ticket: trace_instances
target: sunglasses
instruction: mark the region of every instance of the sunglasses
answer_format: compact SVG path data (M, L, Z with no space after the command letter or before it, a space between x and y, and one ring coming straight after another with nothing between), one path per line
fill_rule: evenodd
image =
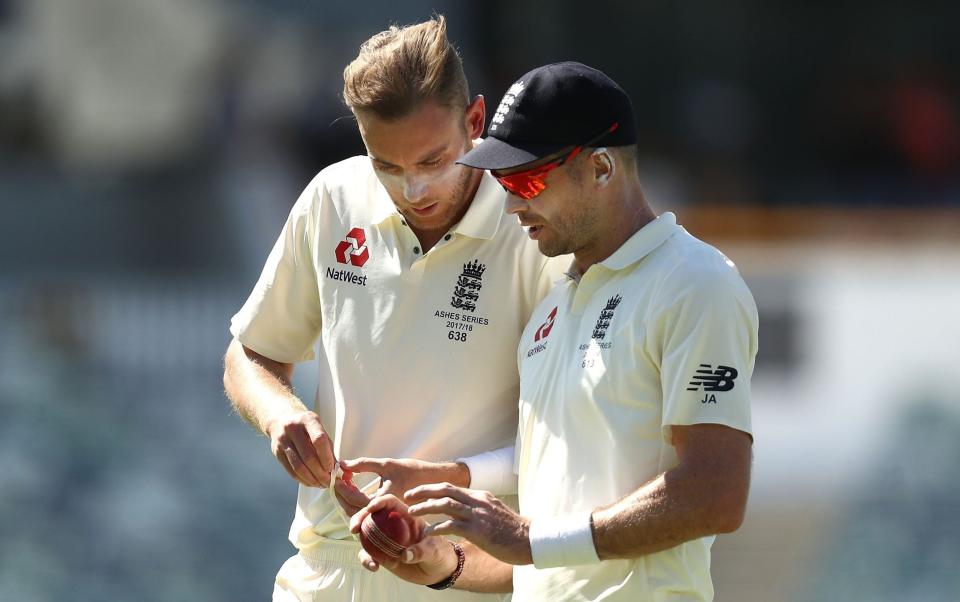
M545 178L549 173L575 158L584 148L590 146L617 129L619 123L614 123L612 126L586 143L576 146L567 154L555 160L531 169L507 175L500 176L492 174L506 191L526 200L533 199L546 189Z

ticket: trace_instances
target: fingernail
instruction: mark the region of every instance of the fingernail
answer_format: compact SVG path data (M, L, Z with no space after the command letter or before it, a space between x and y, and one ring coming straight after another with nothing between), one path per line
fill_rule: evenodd
M413 553L411 550L407 549L408 550L405 550L403 555L404 559L404 562L409 563L413 560Z

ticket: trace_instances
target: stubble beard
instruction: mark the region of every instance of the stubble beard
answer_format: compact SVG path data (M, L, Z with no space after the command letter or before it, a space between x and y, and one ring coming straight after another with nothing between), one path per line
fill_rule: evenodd
M462 174L458 179L447 198L437 200L441 205L441 210L450 211L442 216L443 221L430 224L425 224L420 221L417 215L413 212L405 216L408 222L419 230L428 231L434 231L447 230L462 218L469 206L471 199L466 198L469 190L474 169L461 167Z
M592 239L592 234L597 228L597 217L583 207L580 211L566 219L556 219L543 233L543 237L537 241L540 252L547 257L555 257L568 254L573 254L586 248ZM549 234L554 234L552 241Z

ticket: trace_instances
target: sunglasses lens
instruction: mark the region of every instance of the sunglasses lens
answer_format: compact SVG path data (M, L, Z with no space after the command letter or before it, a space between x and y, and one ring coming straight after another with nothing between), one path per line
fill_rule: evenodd
M498 177L497 179L506 190L515 195L526 200L532 199L545 189L545 185L541 180L528 177L524 175L519 177L515 176Z
M549 173L561 165L563 161L556 161L528 171L504 176L497 176L497 179L503 187L513 194L526 200L530 200L540 194L546 187L544 180Z

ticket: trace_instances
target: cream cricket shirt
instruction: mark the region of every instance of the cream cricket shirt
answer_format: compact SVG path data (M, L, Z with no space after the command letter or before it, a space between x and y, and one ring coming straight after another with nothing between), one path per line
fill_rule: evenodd
M489 173L484 173L475 198L462 220L426 255L378 180L367 157L351 158L322 170L297 201L249 299L232 321L231 332L246 346L273 360L291 363L311 359L316 338L321 337L325 360L321 359L316 409L333 440L337 458L364 456L450 460L515 443L517 419L518 374L515 360L518 341L533 308L562 274L562 264L544 258L513 217L504 213L505 194ZM327 538L352 538L328 491L301 486L290 539L300 549Z
M750 433L750 382L757 346L758 319L754 299L732 263L716 249L696 239L676 224L674 215L667 212L640 230L606 260L589 268L578 283L568 277L537 307L518 349L521 383L517 462L521 513L534 520L590 510L615 502L677 463L669 426L716 422ZM597 564L541 570L532 566L516 567L514 574L515 600L634 600L712 600L709 550L714 537L706 537L639 559L606 561Z

